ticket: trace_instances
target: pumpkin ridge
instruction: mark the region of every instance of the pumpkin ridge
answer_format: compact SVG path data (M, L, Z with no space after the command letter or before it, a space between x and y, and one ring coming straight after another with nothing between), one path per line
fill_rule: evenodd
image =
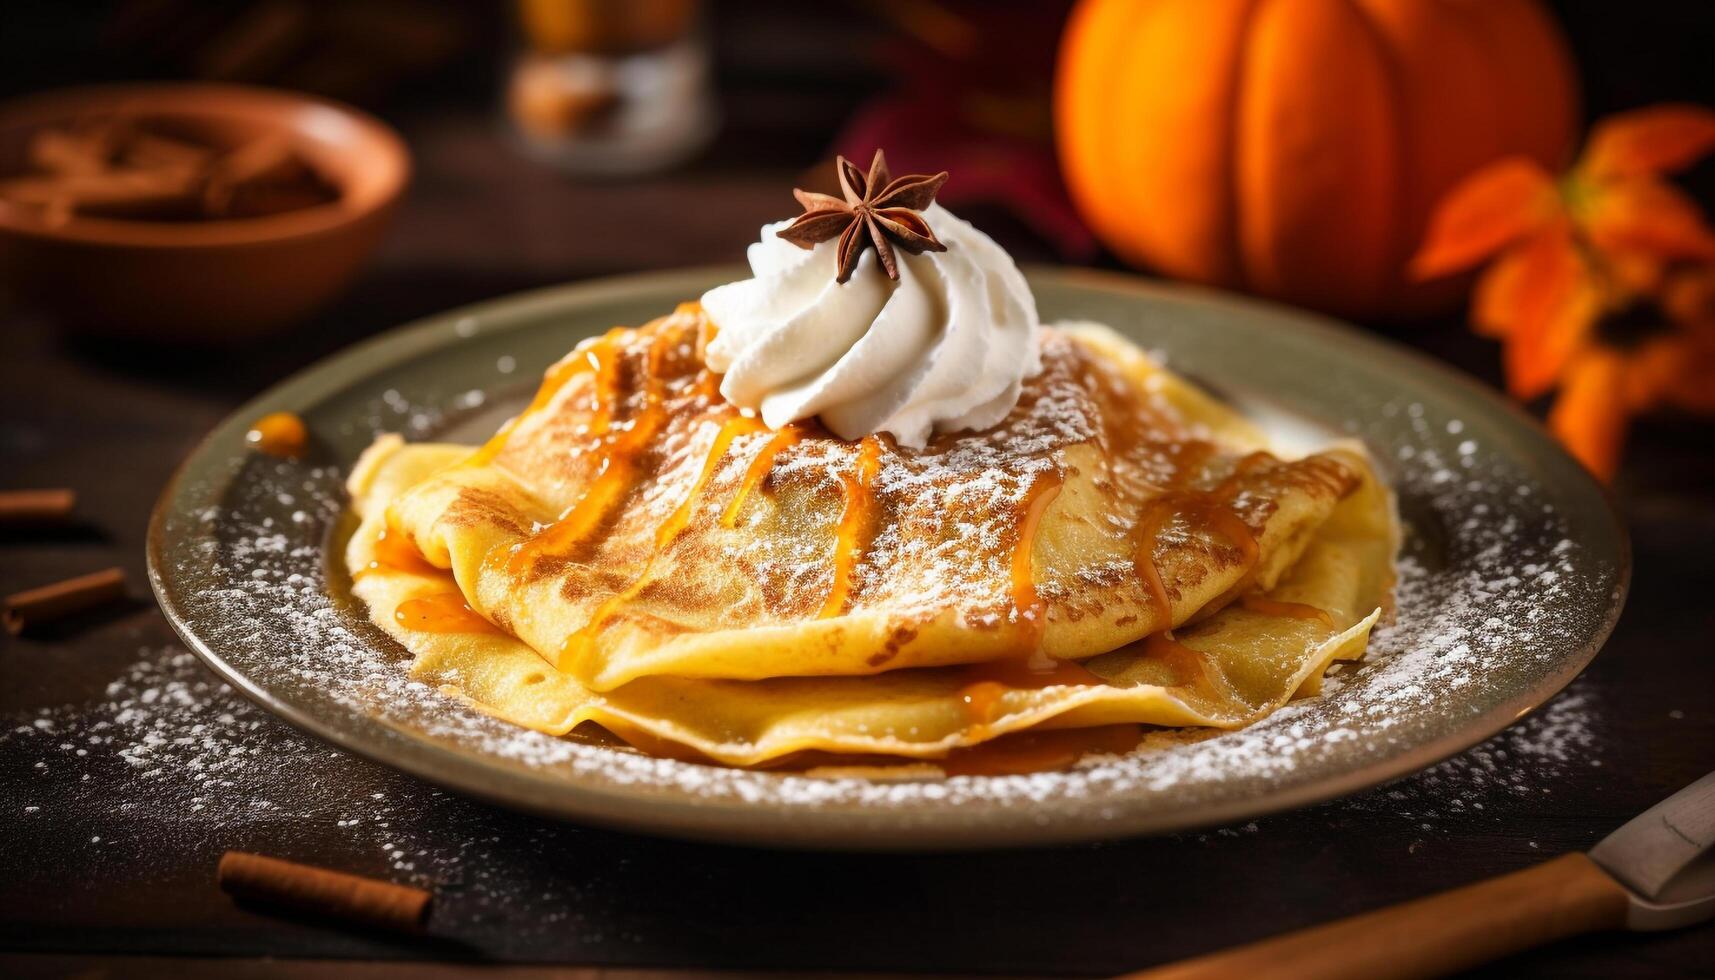
M1485 22L1483 34L1496 49L1505 52L1505 57L1494 59L1494 68L1521 67L1534 73L1529 89L1539 97L1545 92L1559 102L1558 106L1524 104L1517 74L1508 73L1496 90L1504 95L1508 127L1529 135L1522 137L1520 151L1537 159L1552 170L1559 170L1570 161L1578 128L1580 93L1570 49L1555 17L1538 3L1515 1L1477 4L1469 12Z
M1191 80L1189 102L1183 89L1176 95L1151 95L1156 125L1163 125L1162 103L1167 103L1166 124L1144 149L1135 136L1116 145L1116 152L1135 163L1144 161L1143 180L1134 189L1133 210L1142 210L1154 199L1167 218L1138 229L1133 238L1149 265L1168 275L1211 284L1233 283L1243 278L1236 246L1239 211L1233 192L1236 132L1230 118L1242 84L1244 41L1260 0L1155 0L1145 4L1151 15L1139 24L1140 31L1151 38L1137 58L1161 54L1164 39L1182 38L1176 53L1165 56L1174 67L1201 73ZM1159 63L1143 77L1153 77L1157 85L1185 85L1170 74L1164 77Z
M1380 26L1370 5L1374 0L1349 0L1349 4L1362 28L1372 38L1387 86L1390 108L1386 114L1393 151L1394 176L1391 182L1389 211L1397 215L1405 205L1416 167L1405 134L1417 120L1405 118L1416 109L1406 96L1400 55L1390 34ZM1388 262L1377 271L1381 278L1369 284L1368 294L1358 301L1362 308L1374 308L1385 304L1399 283L1399 274L1416 243L1416 231L1397 219L1385 222Z
M1252 290L1285 302L1354 314L1374 298L1391 234L1385 223L1397 173L1385 117L1392 107L1379 45L1350 0L1275 0L1257 15L1247 59L1256 75L1243 94L1237 120L1248 141L1239 162L1239 238Z
M1132 175L1126 172L1126 161L1121 154L1123 146L1119 139L1109 138L1102 141L1102 149L1095 157L1104 161L1095 178L1098 184L1093 193L1126 199L1127 206L1132 204L1125 189L1133 185ZM1140 26L1161 7L1160 0L1145 0L1125 5L1126 18L1120 36L1136 36ZM1133 257L1128 261L1145 263L1153 248L1136 226L1128 228L1124 224L1116 238ZM1113 80L1107 89L1110 105L1131 89L1122 79L1127 66L1124 60L1125 48L1113 45L1108 53L1119 65L1110 75ZM1147 216L1149 202L1137 202L1134 213Z
M1240 222L1244 204L1240 184L1238 165L1243 147L1244 127L1239 124L1239 115L1249 74L1250 46L1261 5L1271 0L1250 0L1242 16L1242 26L1235 40L1236 54L1232 61L1232 76L1229 81L1229 97L1225 112L1226 125L1229 132L1228 151L1223 158L1220 179L1224 186L1228 206L1224 212L1221 236L1234 280L1233 288L1250 292L1253 279L1246 253L1241 243Z
M1465 294L1462 284L1453 278L1439 283L1419 283L1405 271L1429 224L1429 216L1440 195L1434 190L1471 173L1471 163L1449 170L1446 157L1470 156L1467 151L1446 149L1442 141L1452 140L1455 147L1505 145L1498 101L1511 98L1494 67L1507 54L1490 43L1474 4L1438 3L1434 15L1449 38L1457 38L1467 56L1454 60L1477 81L1469 87L1492 95L1485 106L1470 106L1464 93L1449 94L1444 86L1438 86L1428 108L1417 100L1423 96L1411 90L1418 71L1411 62L1413 46L1424 45L1418 22L1376 0L1363 0L1371 6L1371 14L1391 40L1390 49L1405 76L1402 104L1411 110L1411 125L1401 130L1404 143L1399 203L1398 245L1390 288L1393 292L1383 304L1394 316L1447 307ZM1453 133L1437 127L1436 112L1446 113L1451 105L1459 126ZM1435 134L1427 139L1444 150L1439 159L1425 160L1420 142L1426 133ZM1446 46L1445 39L1430 48ZM1393 19L1383 12L1392 9Z
M1101 176L1089 177L1089 169L1106 170L1105 147L1091 137L1098 128L1088 120L1097 116L1117 114L1111 108L1116 100L1110 88L1098 112L1095 106L1084 106L1091 101L1087 91L1093 78L1099 78L1106 63L1118 61L1119 51L1091 44L1096 26L1111 8L1090 1L1073 7L1061 37L1055 83L1055 114L1064 137L1056 141L1060 165L1070 196L1093 231L1110 244L1123 232L1109 211L1099 200ZM1091 64L1101 55L1102 64Z

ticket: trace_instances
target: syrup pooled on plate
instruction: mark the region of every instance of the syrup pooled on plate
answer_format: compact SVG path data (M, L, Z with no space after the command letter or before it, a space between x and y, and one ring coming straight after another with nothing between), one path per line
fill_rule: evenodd
M1265 615L1317 621L1331 628L1335 625L1332 615L1326 610L1306 604L1278 600L1254 593L1249 593L1241 598L1241 604L1245 609Z
M300 417L291 412L276 412L261 417L253 423L246 435L246 443L266 454L282 458L299 458L308 450L309 438L308 428Z
M1034 654L1028 657L1010 657L968 666L961 669L967 684L960 690L958 697L971 723L978 727L990 725L1000 714L1001 702L1007 691L1038 690L1059 686L1099 686L1108 683L1077 661L1048 658Z
M1136 748L1142 738L1142 727L1135 724L1116 724L1083 728L1035 730L1005 735L983 744L953 750L944 758L935 762L948 776L999 775L1021 775L1069 768L1089 755L1123 755Z
M469 607L462 593L455 591L414 598L400 604L394 611L394 621L407 630L434 633L477 633L500 634L500 630Z

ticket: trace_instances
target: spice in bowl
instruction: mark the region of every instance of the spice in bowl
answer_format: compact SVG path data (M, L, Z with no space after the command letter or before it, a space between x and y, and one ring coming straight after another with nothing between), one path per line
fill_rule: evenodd
M293 92L211 83L155 83L97 86L42 93L0 103L0 292L42 312L70 332L159 343L239 344L300 321L339 295L373 252L408 180L411 160L402 139L382 122L347 106Z
M290 133L274 132L235 142L175 121L115 115L41 130L32 135L27 148L28 173L0 181L0 197L23 209L34 211L46 225L60 226L77 216L123 220L167 222L222 220L262 217L332 203L339 199L340 190L294 148Z

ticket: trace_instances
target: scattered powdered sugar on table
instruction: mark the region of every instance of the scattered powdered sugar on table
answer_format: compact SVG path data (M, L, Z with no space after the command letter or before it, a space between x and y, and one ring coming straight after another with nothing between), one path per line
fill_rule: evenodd
M131 880L185 873L184 858L202 847L255 849L290 854L305 841L327 862L327 844L345 837L355 852L390 870L389 877L435 887L438 902L458 906L451 918L461 922L504 922L509 935L578 928L581 942L602 943L601 924L582 921L589 902L580 890L600 883L558 881L528 858L572 831L562 826L499 812L379 767L357 766L322 741L296 732L228 687L183 647L139 648L136 660L92 703L66 705L0 720L0 759L16 760L22 771L6 773L2 826L27 833L37 820L73 827L93 849L119 855Z
M367 780L350 781L351 767L327 765L342 754L314 738L297 733L230 689L182 647L138 649L136 661L109 684L95 703L66 705L3 719L0 744L9 757L34 761L28 775L12 784L17 795L8 801L25 820L99 816L87 829L98 843L169 833L194 838L217 832L233 847L250 835L279 847L294 828L331 826L374 852L401 876L445 883L448 869L467 866L452 858L481 858L484 847L497 843L480 832L484 809L392 772L366 768ZM1551 792L1554 782L1576 767L1602 765L1597 750L1600 712L1593 695L1577 685L1538 714L1493 739L1400 783L1329 805L1409 819L1428 831L1441 818L1464 817L1512 799ZM445 818L449 810L473 825L469 834L426 833L420 822ZM472 860L466 872L481 880L497 862ZM525 822L525 833L551 833L554 825Z
M614 895L631 895L616 878L684 872L683 862L710 862L738 877L759 861L776 868L811 856L770 858L742 850L731 858L674 848L636 847L592 837L580 828L498 810L381 767L352 761L316 738L302 735L232 690L181 646L147 647L92 701L0 717L1 827L26 842L52 826L59 839L86 842L48 860L22 849L5 863L52 875L52 862L94 862L93 867L122 867L125 881L146 883L211 876L219 851L233 847L292 857L434 889L437 909L432 929L507 949L553 950L558 957L625 944L661 949L662 937ZM1197 835L1202 840L1303 832L1295 821L1401 829L1429 838L1488 819L1505 826L1577 767L1594 765L1601 707L1576 686L1537 715L1472 750L1404 781L1293 816L1270 817ZM773 871L810 882L815 871ZM810 865L832 875L852 865ZM1115 860L1105 848L1089 859Z
M1250 728L1228 733L1160 733L1131 755L1088 760L1071 770L1020 776L883 781L740 771L657 759L516 728L471 710L406 677L404 655L329 585L327 531L339 520L344 497L338 470L256 458L236 460L229 485L190 488L208 503L195 520L167 528L182 614L193 632L231 667L273 695L318 716L346 715L371 738L399 732L510 768L602 791L697 799L709 806L771 804L797 811L856 808L899 826L919 820L962 820L975 810L1023 809L1031 820L1101 822L1152 807L1181 810L1190 823L1199 807L1304 785L1363 766L1455 750L1473 714L1516 711L1530 689L1564 668L1570 642L1600 629L1614 575L1580 558L1555 507L1534 497L1528 480L1503 453L1486 451L1477 436L1410 403L1388 403L1379 414L1404 414L1422 437L1386 462L1410 527L1394 619L1376 633L1364 664L1336 667L1319 696L1294 702ZM1575 754L1586 745L1585 700L1563 700L1555 710L1502 739L1545 739L1541 751L1518 747L1468 755L1451 764L1463 779L1507 781L1520 752L1532 762ZM401 417L420 435L431 435L441 416L390 396L371 429L398 428ZM172 716L196 717L196 709L177 701L209 692L180 675ZM243 768L200 757L199 768L217 779ZM164 720L178 739L204 737ZM162 747L157 741L133 752L140 760ZM285 494L291 498L291 519L278 519Z
M1425 821L1420 829L1433 830L1432 821L1483 810L1497 798L1552 794L1554 781L1577 767L1601 768L1598 733L1599 708L1594 694L1577 681L1568 692L1547 704L1541 713L1515 729L1429 769L1411 779L1358 799L1354 805L1371 809L1384 808L1398 816Z

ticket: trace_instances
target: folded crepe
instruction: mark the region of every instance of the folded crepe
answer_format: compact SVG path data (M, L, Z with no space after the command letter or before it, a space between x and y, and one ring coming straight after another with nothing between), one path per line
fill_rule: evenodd
M884 437L846 442L804 422L775 432L725 402L701 358L711 329L695 305L639 329L611 330L554 365L531 406L480 449L379 438L354 471L349 484L360 523L347 548L355 589L377 623L414 654L413 671L514 722L558 735L590 721L649 751L748 766L823 756L942 759L1012 733L1144 724L1238 727L1317 687L1331 661L1359 656L1390 592L1396 535L1390 495L1355 447L1284 460L1241 418L1102 327L1044 330L1041 373L1027 380L1015 410L994 429L937 436L922 450L902 449Z

